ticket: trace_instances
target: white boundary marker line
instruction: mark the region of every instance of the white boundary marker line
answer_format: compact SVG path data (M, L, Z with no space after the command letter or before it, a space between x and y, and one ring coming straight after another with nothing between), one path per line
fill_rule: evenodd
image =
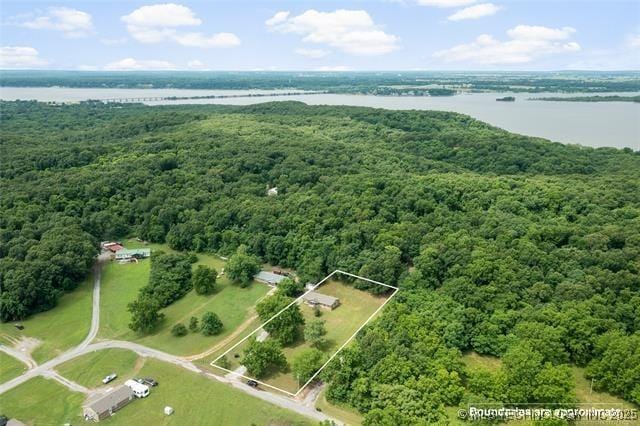
M296 397L307 385L311 383L330 362L353 340L356 336L371 320L375 316L395 295L399 290L397 287L392 294L361 326L357 329L355 333L350 336L343 344L316 372L295 394Z
M399 291L398 287L393 286L360 276L336 269L311 288L275 314L268 320L216 358L209 364L212 366L234 375L248 380L252 380L262 385L288 395L292 397L296 397L337 355L345 347L352 341L355 337L371 320L395 295ZM240 374L217 365L215 363L260 330L287 309L303 299L305 295L315 290L336 273L340 273L358 279L394 289L394 291L384 303L379 307L374 312L341 346L314 374L295 394L290 392L268 384L257 379Z

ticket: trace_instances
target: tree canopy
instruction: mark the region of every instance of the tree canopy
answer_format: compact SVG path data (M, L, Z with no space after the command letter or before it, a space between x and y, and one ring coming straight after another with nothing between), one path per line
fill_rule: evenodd
M9 321L54 307L59 295L74 288L90 270L99 241L132 235L182 251L208 251L231 257L224 270L230 279L246 285L264 262L295 270L302 283L316 282L337 268L401 287L380 318L361 331L356 340L326 372L329 399L352 405L365 414L369 425L376 421L435 422L443 418L443 406L456 405L471 396L490 399L516 395L530 401L571 400L567 384L567 365L585 366L596 387L637 402L636 384L612 377L637 377L632 365L616 359L636 360L640 312L640 152L559 144L507 132L463 115L437 111L392 111L356 107L310 106L292 101L245 106L164 106L83 104L51 105L33 102L3 102L0 124L0 320ZM152 258L152 280L134 304L133 328L146 330L162 318L159 310L192 289L189 256L163 255L161 263ZM492 393L471 392L460 354L469 350L503 358L503 369L478 378ZM289 342L298 320L290 318L271 330ZM532 386L517 382L508 372L539 369ZM261 319L291 299L275 295L271 306L263 305ZM354 285L377 292L385 289L353 280ZM268 196L265 189L278 186L278 196ZM530 346L536 353L527 359L521 354Z

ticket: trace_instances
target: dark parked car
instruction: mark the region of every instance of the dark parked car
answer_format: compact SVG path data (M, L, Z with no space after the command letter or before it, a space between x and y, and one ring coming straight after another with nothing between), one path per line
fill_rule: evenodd
M254 380L249 379L246 383L250 386L256 388L258 387L258 382L257 382Z
M158 385L159 383L152 378L148 377L143 379L141 383L145 384L151 387L154 387Z

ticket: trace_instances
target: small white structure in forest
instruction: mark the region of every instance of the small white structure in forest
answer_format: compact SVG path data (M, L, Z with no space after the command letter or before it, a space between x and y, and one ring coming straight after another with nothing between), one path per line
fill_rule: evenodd
M276 187L272 187L274 188L269 188L267 191L267 195L271 197L272 196L277 196L278 194L278 188Z

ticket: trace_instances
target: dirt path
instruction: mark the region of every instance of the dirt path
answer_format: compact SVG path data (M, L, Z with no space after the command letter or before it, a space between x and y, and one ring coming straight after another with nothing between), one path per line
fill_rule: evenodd
M22 339L16 339L13 347L2 345L0 345L0 351L1 351L25 364L30 369L36 368L37 364L31 356L31 351L40 344L40 340L26 337Z
M224 339L212 347L205 351L201 353L189 356L181 357L186 361L193 361L204 358L216 352L221 349L241 334L248 328L250 324L259 317L255 314L246 320L239 326L228 336Z

